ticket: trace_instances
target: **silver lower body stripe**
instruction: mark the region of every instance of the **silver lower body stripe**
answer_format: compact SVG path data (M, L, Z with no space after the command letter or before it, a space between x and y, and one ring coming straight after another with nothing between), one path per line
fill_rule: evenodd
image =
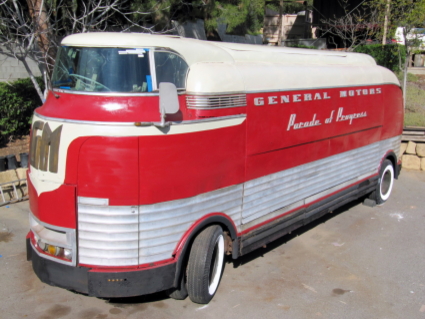
M239 231L249 228L283 213L312 202L377 173L382 159L390 149L398 156L401 138L395 137L323 159L249 181L243 184L228 187L189 198L149 205L133 206L114 206L90 205L81 200L78 205L78 225L79 263L107 266L136 265L149 263L170 258L178 242L193 223L207 214L214 212L221 212L226 214L232 219Z

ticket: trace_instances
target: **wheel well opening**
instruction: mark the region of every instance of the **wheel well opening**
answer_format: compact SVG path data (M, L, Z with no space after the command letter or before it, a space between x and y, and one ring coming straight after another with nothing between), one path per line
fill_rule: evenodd
M390 154L389 153L385 159L388 159L391 163L393 167L394 171L394 178L397 179L399 174L399 170L397 164L397 159L396 155L392 152Z
M175 282L174 282L176 287L179 282L180 277L181 279L182 272L187 270L187 266L189 257L193 243L197 236L208 227L216 225L220 226L222 228L225 235L225 247L226 255L232 255L232 247L233 240L231 237L231 231L227 225L218 221L215 221L204 225L191 234L184 246L182 253L179 258L178 267L176 271Z
M392 154L388 156L385 158L391 161L390 162L392 163L394 169L395 169L397 164L394 156Z

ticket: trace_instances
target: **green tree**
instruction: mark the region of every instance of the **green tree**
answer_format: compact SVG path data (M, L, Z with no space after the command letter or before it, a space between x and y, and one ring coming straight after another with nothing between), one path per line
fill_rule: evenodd
M388 0L370 0L368 5L380 12L380 23L383 27L386 19L388 20L389 30L388 34L394 34L396 28L401 27L403 31L402 34L402 39L405 44L404 48L406 57L404 62L403 73L403 97L405 102L406 94L407 70L412 54L419 52L422 40L414 30L418 27L424 27L425 23L425 0L392 0L388 2ZM382 34L386 31L382 30ZM388 4L390 5L388 10Z

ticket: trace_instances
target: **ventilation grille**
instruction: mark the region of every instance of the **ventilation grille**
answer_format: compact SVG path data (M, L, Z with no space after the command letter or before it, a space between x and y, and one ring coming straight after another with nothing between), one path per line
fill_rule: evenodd
M216 108L243 107L248 103L246 101L246 94L238 94L234 95L225 95L203 96L187 96L187 106L190 108L199 108L203 109Z

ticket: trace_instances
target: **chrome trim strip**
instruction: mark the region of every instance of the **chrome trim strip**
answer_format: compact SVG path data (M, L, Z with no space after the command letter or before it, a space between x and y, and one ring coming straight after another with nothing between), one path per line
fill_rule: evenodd
M151 79L152 90L154 91L158 89L157 84L156 74L155 59L154 54L154 50L149 50L149 63L150 67Z
M79 91L74 91L61 89L53 88L53 91L56 92L64 94L86 95L95 96L105 96L109 97L113 96L120 97L146 97L159 96L159 92L138 93L124 92L101 92ZM185 94L184 93L184 92L179 93L179 95Z
M135 122L107 122L93 121L73 120L58 118L54 118L41 115L35 109L34 113L40 118L47 121L51 121L68 123L83 124L97 125L112 126L129 126L136 127ZM166 122L166 125L174 125L189 124L206 123L211 122L231 119L238 118L246 118L246 114L237 114L239 115L220 116L222 117L207 118L194 120L190 120L177 122ZM143 124L150 124L148 125L160 124L160 122L141 122L141 127L143 127Z
M187 95L198 96L208 96L225 95L229 95L242 94L246 94L246 92L244 91L235 91L217 92L195 92L187 91L186 93Z
M78 204L90 205L101 206L108 206L109 204L109 199L107 198L94 198L78 196L77 198Z

